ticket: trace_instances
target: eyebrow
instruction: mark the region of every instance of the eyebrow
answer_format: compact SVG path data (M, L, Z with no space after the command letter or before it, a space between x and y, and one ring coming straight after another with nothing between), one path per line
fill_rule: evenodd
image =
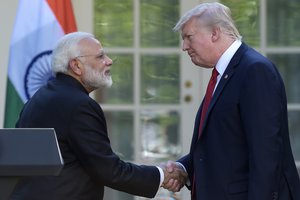
M105 54L105 50L102 48L101 47L99 55L100 54Z
M192 32L187 32L183 34L181 34L181 38L184 39L188 37L188 36L192 36L196 33Z
M95 56L99 57L98 56L106 55L106 54L103 48L101 48L99 53L95 54L92 54L80 55L75 58L84 57Z

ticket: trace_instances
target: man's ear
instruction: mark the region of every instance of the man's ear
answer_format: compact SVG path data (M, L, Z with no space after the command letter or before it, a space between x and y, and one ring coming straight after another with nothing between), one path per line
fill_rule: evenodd
M81 61L80 63L77 59L73 59L69 62L69 66L72 72L77 75L80 76L82 73L82 66Z
M220 38L220 36L221 32L220 27L216 26L213 26L212 29L212 41L215 42Z

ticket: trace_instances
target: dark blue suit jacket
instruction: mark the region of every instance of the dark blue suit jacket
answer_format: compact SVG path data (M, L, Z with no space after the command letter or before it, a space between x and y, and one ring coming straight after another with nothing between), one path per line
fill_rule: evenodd
M275 199L284 200L300 200L300 185L299 178L290 146L287 116L287 101L283 82L276 68L270 61L254 50L243 43L233 57L222 77L216 89L204 123L201 138L197 140L201 108L200 106L195 122L194 133L189 154L179 160L187 169L191 183L195 177L197 200L271 200Z
M98 103L88 96L87 92L77 80L70 76L62 74L58 74L56 78L48 83L45 87L41 88L25 105L17 123L17 127L28 128L54 128L56 132L63 159L65 164L60 175L56 177L51 176L47 177L30 177L22 181L16 188L11 199L16 200L98 200L103 199L104 186L141 196L152 197L156 194L160 181L160 174L158 170L155 166L140 166L124 162L112 151L107 133L106 121L103 112Z

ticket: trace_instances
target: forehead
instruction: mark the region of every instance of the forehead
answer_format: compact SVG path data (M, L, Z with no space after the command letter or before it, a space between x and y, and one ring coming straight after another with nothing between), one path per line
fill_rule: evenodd
M198 20L194 17L193 17L185 23L182 28L182 34L184 34L188 32L195 31L197 28L198 30L199 24Z
M98 52L102 51L102 46L101 44L97 39L93 38L88 38L81 40L79 43L80 48L82 52L91 53L98 53Z

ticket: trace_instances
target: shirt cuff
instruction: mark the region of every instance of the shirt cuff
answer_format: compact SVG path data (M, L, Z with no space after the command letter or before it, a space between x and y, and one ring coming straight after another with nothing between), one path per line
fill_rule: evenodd
M175 162L178 164L183 168L186 173L187 171L183 164L179 162Z
M164 181L164 173L162 169L163 168L161 168L157 166L158 169L160 173L160 182L159 186L160 188L162 184Z

